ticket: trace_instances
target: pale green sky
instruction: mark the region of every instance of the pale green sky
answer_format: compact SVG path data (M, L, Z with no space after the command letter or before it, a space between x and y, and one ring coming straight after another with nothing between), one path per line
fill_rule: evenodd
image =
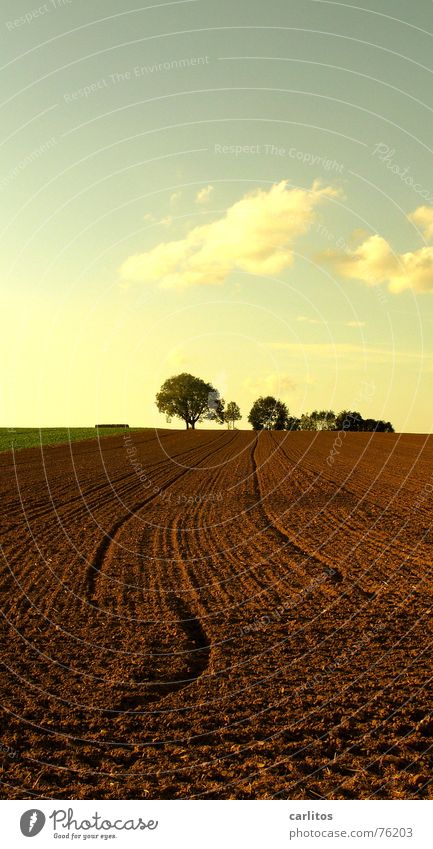
M278 394L295 414L318 407L355 408L368 415L390 419L398 430L430 432L432 419L433 185L431 162L433 20L430 0L344 3L321 0L202 0L131 7L119 0L50 0L38 6L30 0L3 0L0 15L1 70L0 209L2 309L1 313L0 426L86 425L109 420L165 425L153 402L163 379L185 369L215 383L227 400L238 400L245 418L257 394Z

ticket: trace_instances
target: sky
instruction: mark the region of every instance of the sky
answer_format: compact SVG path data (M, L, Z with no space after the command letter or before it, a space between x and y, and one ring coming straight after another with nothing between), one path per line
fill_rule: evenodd
M430 432L433 419L433 182L431 162L433 20L430 0L362 0L362 5L326 0L184 0L131 5L119 0L50 0L37 6L32 0L3 0L0 12L1 76L0 192L1 290L0 427L86 426L101 422L125 422L137 426L166 426L155 405L155 395L166 378L185 370L213 383L227 401L238 401L246 428L248 411L258 395L272 394L285 401L294 416L316 408L360 410L363 415L390 420L397 431Z

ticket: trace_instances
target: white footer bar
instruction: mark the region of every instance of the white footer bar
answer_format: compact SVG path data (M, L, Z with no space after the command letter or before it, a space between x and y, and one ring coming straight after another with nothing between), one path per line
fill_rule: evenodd
M101 847L108 845L119 849L141 847L156 849L241 849L273 849L277 847L332 847L344 849L368 847L386 847L418 849L433 847L433 801L279 801L216 801L158 800L69 801L44 799L39 801L0 801L2 846L41 849L72 845Z

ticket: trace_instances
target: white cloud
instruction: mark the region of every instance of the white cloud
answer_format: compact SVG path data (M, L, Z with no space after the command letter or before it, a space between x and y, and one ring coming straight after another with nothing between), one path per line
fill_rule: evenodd
M166 362L169 367L175 370L185 369L188 365L188 361L183 346L177 346L168 351L166 358Z
M377 362L387 362L396 360L405 362L416 361L422 361L427 355L417 351L403 350L396 350L365 345L338 342L332 343L267 342L263 343L263 347L286 352L301 360L308 360L315 356L321 359L336 359L341 358L346 361L351 359L359 363L363 358Z
M324 321L306 316L302 315L298 315L296 320L299 322L307 323L311 325L321 325L325 323Z
M383 283L387 283L389 290L394 293L399 293L405 290L410 289L421 292L433 292L433 247L426 247L400 254L393 251L389 243L379 235L372 235L350 252L326 251L321 255L321 259L331 264L334 269L344 277L350 279L358 279L371 286Z
M296 320L299 322L306 323L310 325L314 325L327 326L330 324L337 324L348 327L365 327L365 321L357 321L353 320L349 321L335 321L329 322L324 319L319 319L308 317L309 316L299 315Z
M182 196L182 192L178 191L180 192L175 192L171 194L169 202L170 203L170 207L174 207L178 202Z
M203 188L197 192L196 197L196 203L203 204L207 203L214 189L213 185L209 185Z
M425 206L421 206L408 216L411 221L422 231L427 241L433 239L433 207Z
M230 207L223 217L208 224L198 226L190 230L185 238L176 241L162 242L149 251L131 256L120 267L121 278L139 282L158 281L162 288L182 288L197 285L209 285L222 284L232 271L239 270L254 274L277 275L293 263L292 246L296 238L308 231L315 214L316 207L325 200L339 195L338 190L315 181L310 190L288 187L287 181L283 181L267 190L259 189L246 195Z
M265 396L270 394L277 397L292 392L297 388L297 384L287 375L281 374L277 372L273 373L263 373L253 377L246 378L243 385L251 394Z

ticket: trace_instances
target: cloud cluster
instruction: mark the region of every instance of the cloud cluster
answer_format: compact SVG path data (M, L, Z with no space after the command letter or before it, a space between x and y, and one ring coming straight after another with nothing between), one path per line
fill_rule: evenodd
M197 192L196 197L196 202L200 204L204 204L208 202L213 191L213 185L209 185L201 189Z
M230 207L224 216L210 223L194 227L182 240L162 242L151 250L131 256L121 266L120 272L122 279L140 282L157 281L161 287L179 289L192 286L222 284L232 272L238 270L254 274L277 275L292 264L293 258L292 246L296 238L308 231L314 217L317 206L325 200L338 196L338 190L315 181L310 189L290 188L287 181L282 181L268 190L258 189L246 195Z
M402 253L395 252L385 238L376 234L365 239L354 249L343 251L327 250L321 255L321 259L330 264L338 274L348 279L357 279L369 285L386 284L392 293L398 293L409 289L420 292L433 292L433 247L425 246L415 250ZM424 206L418 208L407 217L420 228L427 239L433 238L433 209Z
M422 231L426 240L430 240L433 239L433 207L422 206L417 208L414 212L409 215L409 219Z
M365 322L358 320L338 321L334 321L330 322L324 319L319 319L310 317L303 315L298 315L296 319L299 322L305 323L311 325L316 325L327 326L331 323L332 324L338 324L346 327L355 328L360 328L365 326Z
M337 360L339 357L341 361L348 363L352 359L357 363L361 362L361 357L366 360L384 363L396 361L403 362L422 362L425 357L422 351L401 350L341 342L315 343L283 342L265 342L263 347L288 353L300 360L307 360L316 357L320 360L328 359Z
M299 315L296 317L296 321L312 325L321 325L326 323L324 320L313 318L303 315Z
M294 392L297 387L297 385L290 376L275 372L263 373L253 378L249 377L244 380L244 388L253 395L260 395L264 396L269 394L275 396L283 395Z

